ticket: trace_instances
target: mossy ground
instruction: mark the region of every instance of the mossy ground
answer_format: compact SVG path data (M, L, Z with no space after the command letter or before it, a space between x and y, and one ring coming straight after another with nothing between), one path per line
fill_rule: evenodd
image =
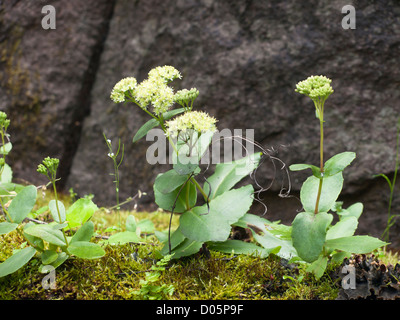
M212 251L209 256L201 253L193 256L171 261L154 286L173 285L174 289L172 296L160 293L163 299L184 300L235 300L239 299L252 300L270 299L279 300L289 299L294 300L336 299L340 286L339 280L334 274L339 266L330 266L324 276L318 281L301 266L288 265L276 256L271 256L265 259L243 255L230 255ZM42 285L43 274L38 271L39 259L32 259L27 265L16 272L0 279L0 299L6 300L15 299L44 299L103 300L141 299L142 297L133 293L141 288L140 280L144 280L159 257L157 253L163 246L154 235L147 235L143 244L104 245L106 256L96 260L70 259L56 269L56 289L44 289ZM149 219L153 222L157 230L167 230L170 215L163 212L139 212L120 211L122 222L132 213L138 220ZM92 218L98 235L110 235L103 232L108 227L118 225L119 216L114 212L108 213L104 210L99 210ZM0 236L0 263L24 242L15 231L6 235ZM174 216L173 225L176 227L178 216ZM100 237L95 241L101 241Z

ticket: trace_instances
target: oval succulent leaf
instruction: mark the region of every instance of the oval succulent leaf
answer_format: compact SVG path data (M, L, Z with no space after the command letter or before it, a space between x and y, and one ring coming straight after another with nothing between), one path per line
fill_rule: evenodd
M78 241L90 241L91 238L94 232L94 225L92 221L88 221L75 233L71 239L70 243L72 243Z
M204 190L206 194L210 194L209 198L212 199L220 195L229 190L233 187L241 180L252 172L258 167L261 157L261 153L255 153L249 156L235 161L227 163L223 163L217 164L215 170L214 174L209 177L204 185Z
M341 173L337 173L337 174L323 178L321 193L318 210L320 212L326 212L330 210L334 205L342 189L343 183L343 177ZM316 203L320 180L314 176L310 176L303 184L300 193L300 198L303 205L304 210L308 212L314 212Z
M228 191L210 201L209 206L209 212L206 204L200 207L196 207L184 213L180 218L180 229L183 235L188 238L199 242L218 241L225 241L229 236L231 229L231 225L239 220L249 209L253 201L252 194L254 190L250 184L241 188Z
M27 228L23 231L29 235L39 238L52 244L59 246L66 246L65 240L64 240L62 232L60 230L54 229L50 226L46 225L34 225Z
M36 251L37 250L32 247L29 246L17 252L7 259L7 260L0 264L0 277L3 277L16 271L22 267L35 255Z
M350 165L353 160L355 159L356 155L354 152L344 152L336 155L331 158L325 162L324 169L324 176L331 176L343 171L346 167Z
M330 248L352 253L357 254L366 254L371 252L379 248L388 244L388 243L382 241L376 238L368 236L347 236L349 237L344 237L326 240L326 246Z
M317 166L306 164L294 164L288 167L292 171L299 171L307 169L311 169L313 173L314 176L318 178L321 178L321 173L320 168L317 167Z
M80 258L87 259L97 259L102 257L106 254L103 248L97 244L85 241L77 241L75 242L70 244L68 248L69 253L74 255Z
M12 201L8 209L8 211L14 223L21 223L31 211L36 203L37 191L36 186L31 185L22 189Z
M6 234L14 230L18 227L18 224L14 223L7 222L3 222L1 223L0 224L0 235Z
M332 222L333 216L325 212L321 212L317 214L310 212L301 212L294 218L292 226L292 238L293 244L299 256L305 261L310 263L318 259L324 245L326 237L327 229L331 222Z
M64 204L61 201L57 200L51 200L49 203L49 208L53 218L55 222L61 223L65 222L66 216ZM58 206L58 210L57 208ZM61 221L60 219L61 217Z

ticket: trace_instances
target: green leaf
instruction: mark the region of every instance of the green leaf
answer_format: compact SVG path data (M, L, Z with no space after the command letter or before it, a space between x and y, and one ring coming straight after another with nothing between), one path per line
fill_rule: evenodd
M155 233L156 238L161 242L168 242L168 230L164 231L155 230L154 235Z
M56 261L58 257L58 253L53 250L45 250L41 255L41 259L43 264L46 265L48 265Z
M324 177L323 180L320 199L318 209L319 212L327 212L332 208L336 201L342 189L343 183L343 178L342 173L338 173L332 176ZM300 192L300 196L301 202L305 211L310 212L314 212L316 203L320 180L314 176L310 176L303 184Z
M145 123L137 132L133 138L133 143L137 142L139 140L145 136L150 130L158 126L159 125L159 121L153 118ZM177 109L169 111L163 114L163 120L167 120L180 113L184 112L185 108L179 108L181 109Z
M249 156L232 162L222 163L217 164L215 170L214 174L207 179L208 183L204 183L204 190L206 194L210 194L210 199L216 198L218 196L229 190L237 184L241 180L248 175L258 167L259 162L261 158L262 153L256 153ZM210 191L210 185L211 187L211 194Z
M196 204L197 200L197 190L194 184L189 181L181 191L181 187L176 188L173 192L166 194L162 194L157 188L154 184L154 189L155 201L158 206L163 209L168 211L172 211L174 203L175 203L174 213L184 213L187 209L186 197L188 192L189 206L191 208Z
M37 250L32 247L28 246L21 250L20 250L7 259L7 260L0 264L0 277L3 277L9 274L13 273L22 267L29 262L34 255L35 255L36 251Z
M37 237L26 234L25 231L28 228L34 225L36 225L32 222L28 222L28 223L24 225L23 230L24 228L24 237L34 246L42 250L44 249L44 243L42 239Z
M196 156L189 159L185 156L180 156L174 164L173 169L177 174L182 176L185 177L195 172L196 170L199 171L199 164L200 160Z
M90 241L91 238L94 232L94 225L92 221L89 221L84 224L83 224L81 228L78 229L71 239L70 244L76 241Z
M126 220L126 231L130 231L136 233L137 223L136 224L136 219L133 215L129 215Z
M292 244L293 241L280 238L280 237L273 234L268 230L264 227L265 228L261 228L261 233L258 229L257 232L254 228L250 228L253 235L254 240L264 247L268 251L280 257L288 260L294 257L297 257L298 255L295 249Z
M325 162L324 169L324 176L332 176L340 172L341 172L355 159L356 155L354 152L344 152L334 156Z
M244 215L235 223L232 225L238 226L244 228L249 228L249 224L255 226L260 229L265 230L266 223L267 224L268 224L272 223L268 220L260 216L248 213Z
M171 250L173 250L178 246L186 239L185 237L180 230L180 227L178 227L175 231L171 233ZM169 252L168 234L167 232L165 241L162 242L164 242L164 246L161 250L161 254L164 256L168 254Z
M12 181L12 170L10 166L6 163L5 162L3 170L0 177L0 182L6 184L11 183Z
M12 201L8 209L8 211L14 223L21 223L27 216L33 208L36 202L37 190L35 186L31 185L22 189Z
M69 257L65 252L61 252L57 254L57 258L51 263L46 265L52 265L55 269L56 268L63 264ZM39 267L39 272L42 272L42 269L45 265L41 265L43 266ZM46 273L48 272L43 272Z
M357 228L358 224L358 222L357 218L351 216L349 217L341 220L331 227L329 229L327 232L326 237L327 240L332 239L344 237L352 236Z
M189 256L198 252L199 252L200 248L202 247L203 243L185 238L179 245L175 247L171 253L173 255L172 259L177 259L182 257Z
M0 148L0 155L8 155L9 153L12 149L12 144L13 143L9 142L5 144L1 147Z
M91 216L98 210L98 206L94 204L91 199L84 198L79 199L70 206L66 213L66 219L68 222L70 228L74 228L79 226L83 224L92 217Z
M19 184L13 183L4 183L0 181L0 195L6 196L10 195L11 192L19 193L25 186Z
M294 165L290 165L289 168L292 171L299 171L307 169L311 169L315 177L319 178L321 177L321 173L320 168L313 165L305 164L292 164Z
M322 255L320 255L319 258L312 263L310 264L306 270L308 272L312 272L315 276L317 280L321 278L325 271L327 266L328 261L328 257L326 257Z
M49 208L53 218L55 222L61 223L65 222L66 216L64 204L61 201L57 200L51 200L49 203ZM57 208L57 204L58 206L59 211L61 219L62 220L60 220Z
M164 173L158 175L155 180L155 188L157 188L157 190L163 194L167 194L182 186L188 178L190 176L180 175L173 169L170 170Z
M226 192L210 201L209 206L209 213L207 206L195 207L181 215L180 220L180 229L183 235L192 240L200 242L217 241L225 241L229 236L231 229L231 225L239 220L249 209L253 201L252 194L254 190L250 184L239 189L234 189Z
M137 225L137 228L140 229L141 233L150 233L154 232L155 227L152 221L148 219L142 219L144 220L140 220Z
M345 237L327 240L326 241L325 245L330 248L347 252L350 252L356 254L364 254L369 253L379 248L388 244L388 243L382 241L376 238L368 236L348 236L350 237Z
M106 254L102 247L97 244L85 241L77 241L72 243L71 243L68 248L69 253L83 259L97 259L102 257Z
M352 254L347 252L341 251L340 251L332 254L332 258L331 259L332 263L340 263L346 258L350 257L351 255Z
M322 250L325 241L327 229L332 221L333 215L323 212L316 214L309 212L301 212L294 218L292 225L292 242L299 256L306 262L314 262L319 256Z
M0 235L7 234L12 231L15 230L18 226L18 224L17 223L3 222L1 223L0 224Z
M142 241L141 240L137 235L135 232L127 231L123 232L120 232L110 236L107 242L111 244L118 244L135 243L139 243Z
M46 225L32 225L24 230L25 233L32 236L39 238L52 244L59 246L66 246L65 240L64 239L63 234L60 230L54 229L50 226Z
M237 254L254 255L259 257L264 258L268 257L270 253L267 249L261 247L253 243L249 243L239 240L227 240L223 242L212 242L208 243L208 248L211 250L219 251L221 252L231 254L229 253Z
M363 211L363 204L359 202L352 205L345 210L344 211L343 213L337 213L340 214L341 219L348 217L355 217L357 220L360 217Z
M60 230L66 228L68 225L68 223L66 222L60 224L55 222L50 222L48 225L52 227L53 229L57 229Z

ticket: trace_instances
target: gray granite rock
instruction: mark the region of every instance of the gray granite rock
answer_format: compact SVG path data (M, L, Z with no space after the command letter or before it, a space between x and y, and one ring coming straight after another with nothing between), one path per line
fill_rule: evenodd
M2 98L0 102L0 109L7 112L11 121L10 131L13 144L13 149L9 157L9 161L13 168L15 178L19 178L35 183L43 182L36 172L37 166L46 155L61 159L60 174L64 179L68 175L81 131L82 121L90 112L90 91L96 72L99 58L113 8L113 2L108 0L94 1L49 1L45 3L38 1L12 1L0 1L0 48L2 55L0 67L0 94ZM45 4L54 6L56 12L55 29L42 29L42 20L47 15L41 11Z

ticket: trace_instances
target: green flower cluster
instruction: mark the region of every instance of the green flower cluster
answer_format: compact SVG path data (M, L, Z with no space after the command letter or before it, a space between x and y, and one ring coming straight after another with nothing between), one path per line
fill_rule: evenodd
M42 162L42 164L39 164L37 169L37 173L38 172L47 176L55 178L57 169L59 164L59 159L55 158L46 157Z
M314 101L320 99L326 100L329 96L331 94L334 92L331 86L331 79L324 76L311 76L304 80L299 82L296 86L295 91L301 94L303 94L309 97Z
M199 92L196 88L192 88L189 90L185 89L177 91L174 97L174 101L176 102L184 108L189 111L193 110L192 109L194 100L198 97L199 93Z
M128 77L121 80L116 84L112 90L110 98L116 103L126 102L125 101L126 97L131 95L133 91L136 87L137 86L137 82L135 78L133 77Z
M201 111L189 111L174 119L167 122L166 125L167 129L165 134L169 137L177 137L181 132L185 132L191 130L201 133L208 131L214 132L217 130L216 125L217 120L206 113Z
M4 112L0 111L0 127L3 128L3 131L6 132L8 127L10 125L10 121L11 120L7 119L7 114Z
M169 108L173 105L174 101L174 93L172 88L166 85L165 81L159 81L164 78L156 78L150 77L141 83L140 83L136 89L134 98L136 103L143 109L147 109L148 105L152 105L154 109L154 114L159 115L169 110Z
M153 69L148 73L149 79L153 79L157 80L160 79L166 84L178 78L181 79L182 77L179 71L173 67L171 66L160 66Z
M110 98L116 103L125 102L127 98L138 105L144 110L147 110L149 105L153 105L153 110L156 115L160 115L168 111L175 101L174 98L174 93L172 88L168 86L168 83L178 78L182 78L180 72L171 66L164 66L162 67L157 67L151 70L148 74L148 79L145 80L138 84L136 79L132 77L124 78L115 85L111 93Z
M326 77L321 75L322 76L311 76L304 80L299 82L296 86L295 91L299 93L307 96L312 99L316 108L316 117L322 121L323 121L324 104L326 100L334 91L331 86L331 82L332 80Z

